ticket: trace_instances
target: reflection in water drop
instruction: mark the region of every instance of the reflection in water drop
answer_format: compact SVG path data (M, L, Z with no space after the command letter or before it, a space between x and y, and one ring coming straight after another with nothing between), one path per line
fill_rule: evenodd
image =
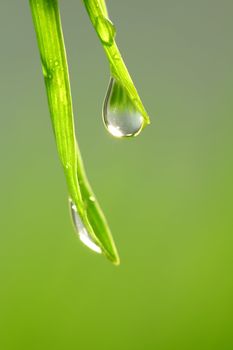
M124 137L128 137L137 136L140 132L143 126L143 118L134 105L129 97L127 92L123 86L113 78L111 78L107 93L105 99L103 107L103 120L106 127L110 134L114 136L119 138Z
M94 243L92 239L88 233L78 213L76 205L73 203L71 199L69 200L72 218L76 231L78 234L80 239L84 245L85 245L93 251L94 251L97 253L102 253L102 252L101 248Z

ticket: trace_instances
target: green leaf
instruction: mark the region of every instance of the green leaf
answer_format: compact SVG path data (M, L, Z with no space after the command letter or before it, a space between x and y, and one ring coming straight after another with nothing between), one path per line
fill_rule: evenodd
M72 102L67 61L57 0L29 0L40 53L51 118L57 146L59 156L64 170L68 188L69 195L74 207L78 211L75 214L81 222L90 240L99 247L102 253L115 264L119 264L119 257L107 223L102 211L92 191L87 179L84 168L79 148L76 140L74 126ZM77 225L80 226L80 221Z

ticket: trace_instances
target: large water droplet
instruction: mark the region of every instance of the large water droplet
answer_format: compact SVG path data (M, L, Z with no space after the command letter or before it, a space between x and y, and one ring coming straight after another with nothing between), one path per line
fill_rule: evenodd
M111 77L108 89L103 106L103 120L106 127L110 134L114 136L119 138L124 137L128 137L137 136L140 132L143 126L144 119L135 106L129 97L127 92L123 86L117 81Z
M112 45L115 37L116 31L114 24L108 19L105 17L101 15L102 16L98 16L96 22L96 30L102 43L105 45L110 46Z
M76 206L71 199L69 200L72 218L76 231L77 232L82 243L92 250L99 254L103 252L102 251L100 247L93 241L83 223L78 213L77 207Z

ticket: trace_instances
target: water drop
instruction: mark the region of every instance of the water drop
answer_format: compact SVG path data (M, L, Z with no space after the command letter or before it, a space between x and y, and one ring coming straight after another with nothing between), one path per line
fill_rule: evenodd
M127 92L123 86L117 81L113 78L111 78L103 106L103 120L106 127L110 134L114 136L119 138L126 137L130 137L137 136L140 132L143 126L143 122L144 120L142 116L136 108L134 104L129 97Z
M68 161L65 165L65 167L68 171L68 169L72 168L70 163Z
M69 200L72 218L76 231L77 232L82 243L92 250L99 254L103 252L102 251L100 247L93 241L83 223L78 213L77 207L76 206L71 199Z
M102 16L98 16L96 22L96 30L102 43L108 46L111 46L113 43L115 37L116 31L114 24L108 19L106 17Z

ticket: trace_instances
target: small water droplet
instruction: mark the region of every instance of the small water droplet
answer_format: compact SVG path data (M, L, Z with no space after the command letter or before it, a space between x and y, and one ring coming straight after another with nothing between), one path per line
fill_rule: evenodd
M102 43L108 46L111 46L113 43L115 37L116 31L114 24L108 19L106 17L102 16L98 16L96 22L96 30Z
M90 196L89 199L91 202L95 202L96 200L94 196Z
M65 165L65 167L67 170L72 168L70 163L68 161Z
M113 58L115 61L119 61L121 59L119 53L115 53L113 57Z
M83 223L78 213L77 207L76 206L70 198L69 200L72 218L76 231L77 232L82 243L95 252L101 254L102 252L101 248L93 241Z
M53 78L52 70L48 68L45 64L42 64L42 70L44 78L48 81L48 80L52 80Z
M42 69L43 75L45 79L48 77L48 72L47 68L43 63L42 65Z
M119 138L126 137L130 137L137 136L140 132L143 126L143 122L144 120L141 114L139 113L134 104L128 96L127 92L123 86L113 78L111 78L103 106L103 120L106 127L110 134L114 136Z

